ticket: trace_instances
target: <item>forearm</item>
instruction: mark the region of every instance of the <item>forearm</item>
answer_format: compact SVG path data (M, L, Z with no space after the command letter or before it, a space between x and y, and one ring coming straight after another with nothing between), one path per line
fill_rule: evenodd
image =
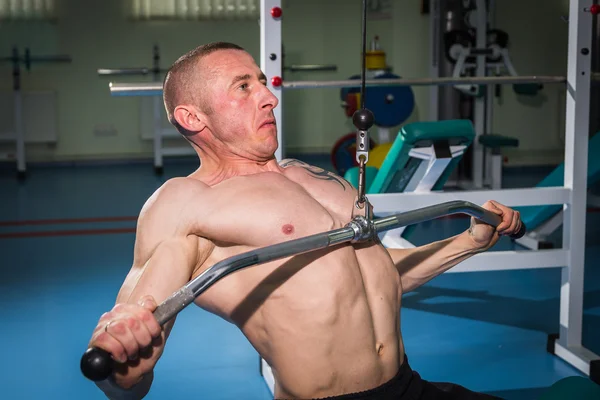
M483 251L471 238L467 231L453 237L426 245L409 249L388 249L389 252L400 274L404 292L408 292L415 289L470 257Z
M112 377L103 381L96 382L96 385L104 392L108 399L113 400L136 400L143 399L149 391L151 387L153 379L153 371L144 375L140 382L139 382L130 388L125 389L115 383Z
M118 342L120 346L108 350L117 363L112 377L97 384L109 399L120 400L141 399L149 392L153 379L153 369L163 352L165 344L175 321L175 317L161 326L150 316L141 317L133 312L124 312L125 308L130 305L154 307L160 303L183 285L188 282L192 274L196 258L193 243L183 239L167 241L160 244L146 263L134 266L128 275L117 297L117 304L108 318L111 322L111 329L109 333L112 337L111 346ZM150 323L154 332L152 338L148 335L149 328L143 327ZM137 336L127 332L133 329L139 330Z

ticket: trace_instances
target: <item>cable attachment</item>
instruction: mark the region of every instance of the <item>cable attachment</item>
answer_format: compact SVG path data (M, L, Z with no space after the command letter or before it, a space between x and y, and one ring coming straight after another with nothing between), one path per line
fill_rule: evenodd
M365 108L356 111L353 116L353 122L357 130L356 139L356 160L359 165L359 172L358 195L355 204L355 213L367 217L370 207L365 195L366 185L366 173L365 169L368 161L369 151L370 150L369 145L370 141L368 131L372 126L374 122L374 117L371 111Z
M357 130L356 143L356 160L358 164L364 156L364 163L368 163L369 145L370 142L368 130L374 125L374 116L372 112L365 108L363 108L356 111L353 115L353 122Z
M366 183L366 175L365 166L366 162L365 157L360 156L359 161L359 167L358 188L358 192L357 201L361 207L366 201L365 189Z

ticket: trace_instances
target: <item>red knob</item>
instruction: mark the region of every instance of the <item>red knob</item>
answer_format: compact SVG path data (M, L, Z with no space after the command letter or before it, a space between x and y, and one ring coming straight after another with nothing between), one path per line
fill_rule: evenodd
M272 78L271 81L273 87L278 87L282 85L282 78L277 76L276 76Z
M595 4L591 6L589 10L591 14L596 15L600 13L600 5Z
M282 14L282 9L279 7L273 7L271 10L271 14L273 18L280 18Z

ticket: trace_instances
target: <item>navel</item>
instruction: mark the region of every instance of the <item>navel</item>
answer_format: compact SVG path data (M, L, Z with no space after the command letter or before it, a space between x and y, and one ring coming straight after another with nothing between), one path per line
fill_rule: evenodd
M290 235L294 233L294 226L290 224L284 224L282 228L282 232L287 235Z
M383 354L384 346L382 343L377 343L376 347L377 351L377 353L380 357Z

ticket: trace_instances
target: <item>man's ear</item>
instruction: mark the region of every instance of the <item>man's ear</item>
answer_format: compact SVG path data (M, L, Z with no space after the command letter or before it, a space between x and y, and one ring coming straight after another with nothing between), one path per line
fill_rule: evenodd
M203 130L206 126L206 119L204 114L199 111L196 107L187 105L180 105L175 108L173 115L174 118L180 126L192 134L198 133Z

